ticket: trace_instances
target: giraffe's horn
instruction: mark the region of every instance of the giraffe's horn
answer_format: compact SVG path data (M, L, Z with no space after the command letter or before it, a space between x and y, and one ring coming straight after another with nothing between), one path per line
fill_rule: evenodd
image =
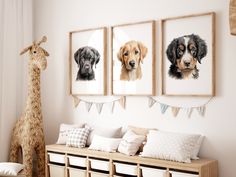
M38 43L39 46L40 44L47 41L47 37L46 36L43 36L43 37Z

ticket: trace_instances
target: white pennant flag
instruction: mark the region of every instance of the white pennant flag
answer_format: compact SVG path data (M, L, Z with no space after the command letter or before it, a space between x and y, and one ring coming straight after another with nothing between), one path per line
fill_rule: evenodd
M92 103L90 102L85 102L85 105L88 112L89 112L92 106Z
M189 119L191 117L193 110L193 108L186 108L185 110L186 114L188 117Z
M100 114L103 107L103 104L105 103L96 103L96 107L99 114Z
M165 104L160 103L161 113L164 114L168 108L169 106Z
M109 103L109 107L112 114L114 112L115 102L117 101L113 101Z
M172 113L175 118L178 114L180 109L179 107L178 107L172 107Z
M199 115L204 116L205 114L206 109L205 104L204 106L198 107L196 108L199 114Z
M148 104L150 109L156 102L157 101L152 98L152 97L149 97L149 103Z

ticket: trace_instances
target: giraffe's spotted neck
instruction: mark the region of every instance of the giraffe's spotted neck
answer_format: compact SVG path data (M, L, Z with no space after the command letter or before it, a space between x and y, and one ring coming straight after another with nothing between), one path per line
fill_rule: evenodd
M41 111L40 86L40 69L34 65L29 65L29 74L28 89L28 93L26 109L26 113L31 113L33 118L41 118L42 116Z

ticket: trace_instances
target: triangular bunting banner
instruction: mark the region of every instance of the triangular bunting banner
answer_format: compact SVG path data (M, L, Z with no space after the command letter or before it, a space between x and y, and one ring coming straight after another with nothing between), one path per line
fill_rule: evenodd
M122 96L119 100L119 102L122 108L125 109L126 105L126 97L124 96L123 98Z
M115 102L114 100L113 102L111 102L109 103L109 107L112 114L114 112Z
M74 101L74 106L77 107L79 105L80 101L80 99L76 96L73 95Z
M161 113L164 114L168 108L169 106L165 104L160 103Z
M88 112L89 112L92 106L92 103L90 102L85 102L85 105Z
M172 107L172 113L175 118L178 114L180 109L179 107L178 107Z
M199 115L204 116L205 115L205 111L206 109L205 104L204 106L198 107L196 108L199 114Z
M150 109L157 101L155 100L151 97L149 97L149 103L148 104Z
M193 108L186 108L185 110L186 114L188 117L189 119L191 117L193 110Z
M96 103L96 107L99 114L100 114L103 107L103 104L105 103Z

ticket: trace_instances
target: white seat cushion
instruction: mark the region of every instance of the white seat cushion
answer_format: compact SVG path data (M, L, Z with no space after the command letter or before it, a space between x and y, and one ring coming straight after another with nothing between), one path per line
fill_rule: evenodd
M8 162L0 162L0 176L17 176L20 171L24 168L24 165L23 164Z

